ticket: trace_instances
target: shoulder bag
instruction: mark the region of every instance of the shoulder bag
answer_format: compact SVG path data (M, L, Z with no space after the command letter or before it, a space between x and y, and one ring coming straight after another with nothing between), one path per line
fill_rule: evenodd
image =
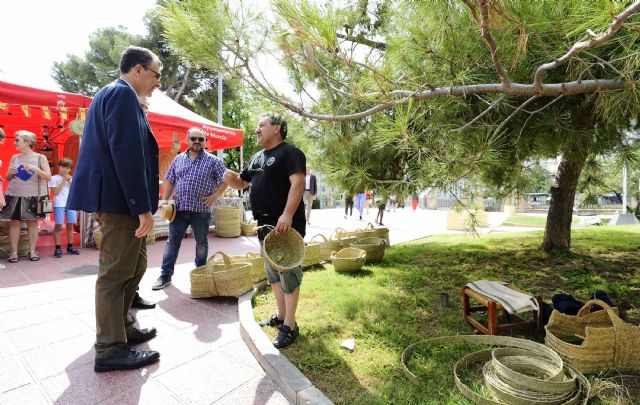
M37 210L37 214L47 214L53 212L53 203L50 198L48 191L48 186L46 189L47 193L41 196L41 186L42 180L38 177L38 195ZM39 167L42 171L41 161L42 155L39 155L38 161Z

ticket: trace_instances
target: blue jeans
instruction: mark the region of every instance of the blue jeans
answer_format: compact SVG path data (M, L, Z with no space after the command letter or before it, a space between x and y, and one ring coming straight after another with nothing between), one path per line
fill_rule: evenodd
M169 224L169 233L167 243L165 247L161 269L161 276L167 279L171 279L177 259L180 247L186 231L189 225L191 226L196 243L196 252L195 263L196 267L202 266L206 263L208 252L208 236L209 224L211 213L205 213L186 211L177 211L174 221Z

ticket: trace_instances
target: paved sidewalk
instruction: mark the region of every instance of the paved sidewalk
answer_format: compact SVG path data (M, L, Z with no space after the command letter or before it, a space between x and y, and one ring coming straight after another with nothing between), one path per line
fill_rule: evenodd
M194 241L191 237L184 240L172 285L161 291L152 291L150 287L159 274L165 238L149 246L149 268L140 285L140 296L158 303L155 309L135 312L141 327L155 326L158 330L158 336L140 347L160 351L160 362L140 370L99 373L93 371L95 329L94 288L97 271L98 251L90 248L81 250L81 255L53 259L53 249L40 251L42 261L32 263L25 258L16 264L5 263L6 269L0 271L0 404L162 404L289 404L282 389L266 374L247 347L240 334L237 299L219 298L195 300L189 297L189 272L194 253ZM446 213L442 212L404 209L385 214L384 223L391 229L390 236L393 244L439 233L455 233L444 229ZM362 222L356 216L345 219L341 209L312 210L307 240L319 233L330 235L336 227L355 229L374 221L377 210L371 209ZM248 251L258 251L257 237L223 239L210 235L210 254L220 249L230 254L243 254ZM500 214L489 216L494 229L500 221Z

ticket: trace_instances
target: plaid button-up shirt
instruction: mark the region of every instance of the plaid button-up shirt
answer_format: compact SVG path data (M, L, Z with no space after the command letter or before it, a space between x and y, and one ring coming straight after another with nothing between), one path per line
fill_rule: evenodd
M175 185L174 197L178 211L207 212L211 212L212 209L207 207L203 204L202 199L212 194L223 181L223 175L226 170L223 162L217 157L205 151L202 152L196 159L192 160L189 156L188 150L175 157L169 168L165 177L167 181Z

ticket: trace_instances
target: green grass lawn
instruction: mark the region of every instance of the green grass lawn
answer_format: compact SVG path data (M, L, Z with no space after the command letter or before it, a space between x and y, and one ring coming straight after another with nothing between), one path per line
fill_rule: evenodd
M297 317L301 332L296 343L282 351L315 385L337 404L468 404L455 388L452 372L453 362L470 349L464 347L419 349L408 366L423 382L419 385L412 384L403 374L400 358L403 349L410 344L429 337L472 333L472 328L461 320L460 287L470 281L488 279L509 281L548 300L554 293L565 292L585 301L594 290L606 290L625 318L637 325L640 321L640 226L619 226L615 227L594 227L572 231L572 254L550 257L539 250L543 235L541 231L522 234L490 234L479 238L468 235L432 237L387 249L384 261L377 266L367 265L358 274L339 274L329 265L305 272ZM275 302L272 294L268 292L254 297L256 319L265 318L275 311ZM340 348L340 343L347 338L355 338L356 346L353 353ZM440 306L440 292L449 292L451 306L447 308ZM275 329L265 328L267 335L275 336ZM601 401L589 403L613 403Z
M502 225L507 226L523 226L540 227L544 227L546 224L547 216L527 215L513 215L508 218ZM579 217L573 215L572 222L573 225L578 224L580 221Z

